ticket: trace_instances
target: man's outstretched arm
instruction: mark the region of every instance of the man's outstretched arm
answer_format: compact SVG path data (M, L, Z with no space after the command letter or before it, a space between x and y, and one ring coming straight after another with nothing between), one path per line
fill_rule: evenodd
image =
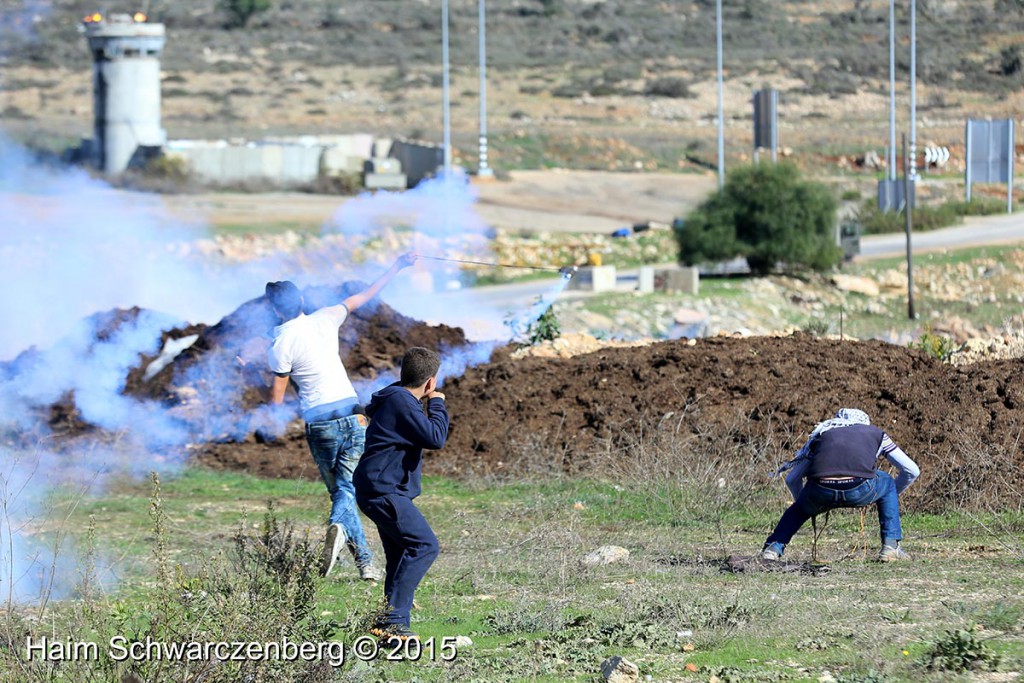
M376 297L398 272L415 263L416 257L411 253L407 253L398 258L390 268L380 277L364 290L345 299L342 304L350 313Z

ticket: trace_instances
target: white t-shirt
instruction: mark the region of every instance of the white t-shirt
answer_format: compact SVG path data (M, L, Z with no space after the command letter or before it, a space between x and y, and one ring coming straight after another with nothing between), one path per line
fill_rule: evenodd
M290 374L296 383L302 412L327 404L358 397L339 356L338 329L349 313L342 305L319 310L309 315L302 315L274 328L274 340L268 352L269 366L272 372L281 375Z

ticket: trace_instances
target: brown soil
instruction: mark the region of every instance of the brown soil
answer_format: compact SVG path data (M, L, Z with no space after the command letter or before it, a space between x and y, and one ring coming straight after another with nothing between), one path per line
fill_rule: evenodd
M180 400L180 387L189 386L202 392L202 384L215 379L222 385L237 386L243 395L241 407L250 408L263 400L260 390L269 384L269 376L263 369L271 331L277 321L264 296L244 304L212 327L194 326L165 332L165 340L199 333L199 339L171 363L146 382L138 369L129 375L126 392L137 396L172 401ZM402 315L384 303L372 302L353 313L339 331L342 360L353 379L374 379L379 373L394 370L408 346L424 346L441 349L463 345L467 342L461 329L444 326L430 326ZM310 287L303 291L307 312L336 304L365 287L364 283L348 282L336 287ZM239 356L248 364L244 369L238 360Z
M659 343L643 348L611 348L567 359L529 358L495 362L475 368L445 384L453 424L446 448L427 459L429 471L450 473L515 471L515 460L532 451L539 457L558 454L572 471L587 471L589 454L621 448L625 458L641 429L670 428L689 439L758 445L781 463L801 443L815 424L844 406L864 408L922 467L921 480L907 492L908 504L918 509L934 509L954 502L978 504L977 491L984 490L992 505L1005 504L1020 494L1015 483L1024 469L1024 457L1016 443L1024 428L1024 362L994 361L958 368L936 362L924 353L881 342L843 342L798 336L702 340L691 346L684 341ZM220 444L207 447L198 460L213 467L243 469L263 476L316 476L300 431L274 444Z
M586 472L609 451L628 459L639 434L670 430L699 452L749 453L751 447L770 461L784 461L816 423L844 406L864 409L922 466L922 480L908 491L908 503L922 510L951 504L1017 506L1024 456L1018 444L1024 429L1024 361L988 361L960 367L939 363L925 353L882 342L840 342L797 334L788 337L718 338L657 343L639 348L607 348L569 358L516 358L501 348L491 361L445 383L453 423L447 447L428 458L428 471L456 474L475 473L515 475L528 469L528 458L555 459L567 472ZM198 333L199 341L149 381L142 379L147 358L128 376L127 393L165 402L189 427L197 442L189 447L195 460L213 468L241 470L268 477L316 477L299 422L293 423L283 437L268 443L253 437L240 417L262 401L267 378L261 368L273 319L263 297L250 301L212 327L195 326L167 331L166 339ZM461 329L434 327L401 316L384 304L361 308L339 330L344 362L354 378L374 381L382 372L394 370L404 350L413 344L443 349L467 344ZM46 414L53 433L63 439L76 439L98 431L80 419L69 394ZM362 285L350 282L340 287L308 289L304 294L311 309L337 303ZM99 314L100 341L139 312L135 309ZM31 350L0 369L6 377L39 354ZM238 364L236 354L254 361L248 368Z
M271 331L277 321L264 296L247 302L213 326L191 325L164 330L161 343L198 334L198 339L155 375L146 380L146 369L159 353L141 357L125 378L124 394L161 402L188 431L201 450L203 442L235 441L247 433L247 411L265 402L270 376L264 365ZM446 326L431 326L401 315L385 304L373 301L354 312L338 332L342 359L353 380L375 380L381 373L394 370L408 346L423 346L443 350L467 344L463 330ZM101 440L106 435L82 418L75 404L73 391L67 391L55 404L37 408L37 428L20 430L19 440L29 443L36 439L55 437L61 446L90 435ZM113 337L121 326L135 321L144 312L137 307L97 313L82 322L95 330L95 349ZM313 287L303 291L308 311L335 304L365 287L365 283L349 282L337 287ZM14 381L18 374L46 361L47 352L32 348L7 363L0 363L0 381Z

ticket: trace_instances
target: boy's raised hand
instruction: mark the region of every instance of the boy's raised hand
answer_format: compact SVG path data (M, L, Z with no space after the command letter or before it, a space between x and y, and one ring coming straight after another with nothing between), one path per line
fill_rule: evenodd
M446 400L445 394L441 392L437 391L431 391L427 396L428 399L439 398L443 400Z
M395 265L398 271L415 264L417 256L414 252L408 252L403 254L396 260Z

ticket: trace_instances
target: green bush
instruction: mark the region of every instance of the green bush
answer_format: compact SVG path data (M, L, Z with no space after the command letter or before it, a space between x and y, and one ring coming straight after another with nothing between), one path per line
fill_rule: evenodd
M227 13L229 18L228 25L229 28L241 28L246 26L248 22L254 15L267 11L271 6L271 0L220 0L219 3L221 10Z
M670 98L690 98L695 96L684 79L676 77L662 77L654 80L646 85L645 92L646 95L667 97Z
M1001 658L984 641L979 638L973 626L967 629L950 630L934 643L928 653L928 668L933 670L962 671L980 671L995 670Z
M925 332L916 341L910 342L909 347L915 349L923 351L932 357L943 362L947 361L956 349L956 343L952 338L945 336L936 334L931 330L930 326L926 326Z
M795 166L787 164L762 164L737 168L727 177L723 191L710 197L676 226L681 261L689 265L727 260L740 256L745 257L754 274L766 274L780 262L789 267L809 267L816 270L825 270L838 264L843 254L836 244L835 229L837 203L830 190L823 185L803 180Z
M535 322L531 323L527 331L528 338L531 345L535 345L544 341L552 341L561 335L561 329L559 321L553 307L549 307Z
M935 230L959 224L964 216L980 216L1000 214L1006 211L1005 201L986 198L980 198L969 202L957 201L947 202L937 205L919 205L912 210L912 227L915 232ZM903 212L884 212L878 209L876 199L867 199L857 212L856 220L862 225L862 234L879 234L905 231L905 217Z

